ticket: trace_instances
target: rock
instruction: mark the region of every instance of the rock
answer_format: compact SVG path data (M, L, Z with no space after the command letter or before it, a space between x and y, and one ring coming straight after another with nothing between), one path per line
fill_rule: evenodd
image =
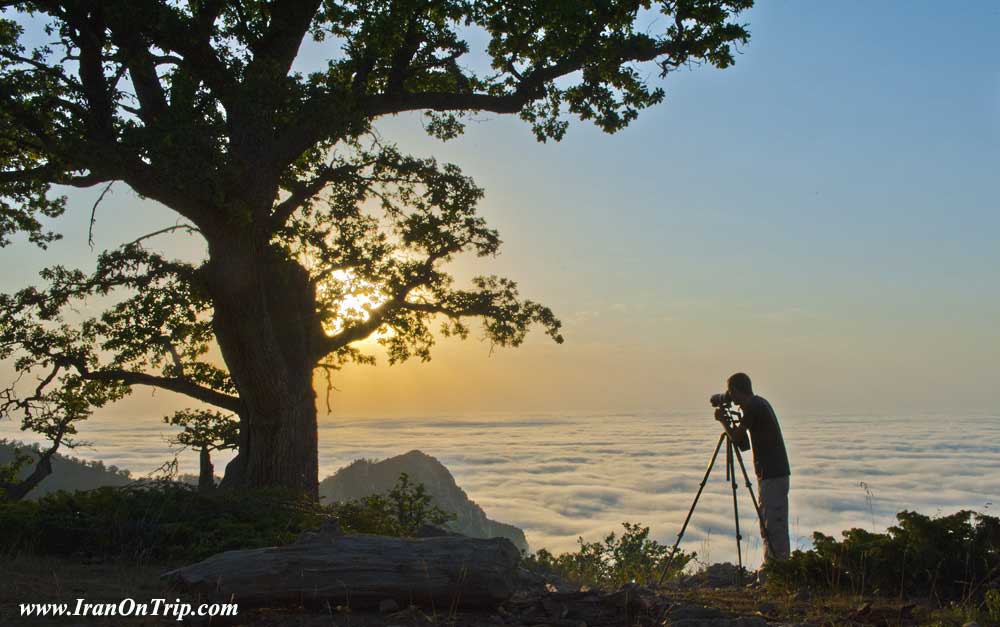
M695 619L684 619L677 621L673 620L668 624L672 627L768 627L767 621L761 617L739 617L735 618Z
M343 536L344 534L339 522L336 518L329 518L324 520L319 529L314 531L305 531L300 534L294 543L298 544L323 543L331 543L332 539Z
M560 577L553 575L545 576L545 582L544 586L547 591L553 593L569 593L576 592L580 590L579 586Z
M682 577L679 583L683 587L687 588L700 587L720 588L733 586L737 584L738 567L730 563L714 563L696 573ZM744 582L750 582L751 574L744 569L742 578Z
M672 626L681 625L688 625L707 624L713 621L730 619L723 611L715 608L687 605L671 608L667 615Z
M606 604L624 609L628 612L647 612L658 604L659 598L655 592L649 588L631 583L622 586L616 591L602 596L602 601Z
M162 576L182 591L202 594L211 599L223 599L251 607L287 604L348 605L352 608L376 608L387 598L399 603L468 608L494 607L509 598L516 589L516 572L519 552L508 540L500 538L486 540L453 536L416 539L365 535L352 536L327 537L328 541L303 543L280 547L224 552L198 563L168 572Z
M457 533L451 532L445 529L428 524L423 524L416 530L415 537L423 538L432 537L455 536L463 535Z
M775 616L778 612L778 607L775 603L764 601L757 605L757 610L761 613L767 616Z
M378 608L379 612L384 614L393 613L399 611L399 604L393 599L383 599L379 604Z
M979 623L978 623L974 621L970 621L966 623L961 627L980 627Z

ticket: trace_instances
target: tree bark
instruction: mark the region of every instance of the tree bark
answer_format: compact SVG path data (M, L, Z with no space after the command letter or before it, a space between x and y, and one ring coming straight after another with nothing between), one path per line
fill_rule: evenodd
M32 472L29 476L22 480L11 483L4 483L0 484L0 493L2 493L3 500L9 502L16 502L22 500L31 490L52 473L51 457L55 450L54 448L41 455Z
M204 492L210 492L215 488L214 475L214 467L211 461L211 453L207 446L200 449L200 469L198 487L199 491Z
M171 583L182 590L249 606L268 606L288 603L312 605L345 605L355 609L377 606L382 601L393 598L402 608L412 604L441 607L492 607L508 599L515 590L518 552L512 543L502 538L484 539L450 536L417 539L361 535L333 537L282 547L224 552L203 561L163 574Z
M258 250L232 242L210 245L210 259L204 269L214 306L213 328L228 369L245 409L239 413L241 434L238 458L227 470L226 488L251 489L267 487L285 488L317 497L318 465L316 406L312 380L316 334L323 333L314 309L315 293L307 272L298 264L266 249ZM236 476L228 477L231 467Z

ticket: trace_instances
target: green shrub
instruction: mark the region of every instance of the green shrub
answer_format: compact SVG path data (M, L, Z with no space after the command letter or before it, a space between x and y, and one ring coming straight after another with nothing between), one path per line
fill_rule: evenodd
M279 492L264 491L252 493L200 492L188 485L169 482L138 483L122 488L104 488L83 492L50 494L36 501L0 503L0 554L19 552L107 559L174 561L194 561L222 551L289 544L303 531L318 528L325 519L338 518L345 532L405 536L412 535L424 524L443 524L451 516L431 505L423 485L412 485L404 475L390 492L354 501L322 506L308 499Z
M670 548L649 539L649 528L635 523L623 522L624 532L619 536L614 533L607 534L602 542L585 542L582 537L578 539L579 549L576 553L566 553L556 556L544 549L539 549L536 553L525 558L523 565L530 570L544 574L554 574L577 584L600 589L612 589L631 582L647 585L657 584L670 556ZM670 564L669 579L677 576L696 555L679 551Z
M342 527L348 531L403 537L412 537L425 525L441 526L456 518L454 514L450 514L431 504L431 499L423 484L412 484L407 474L402 472L394 487L388 493L371 495L356 500L337 503L330 506L333 513L338 519Z
M814 536L814 547L806 551L794 551L789 560L768 564L766 568L771 581L780 587L793 588L805 587L823 591L934 599L942 603L982 600L984 582L1000 571L1000 519L970 511L961 511L951 515L934 518L904 510L897 515L898 524L889 528L886 533L873 533L857 528L843 532L841 541L817 532Z
M984 595L984 602L987 619L993 624L1000 624L1000 589L995 588L986 591Z
M287 543L303 530L317 527L328 513L308 500L277 493L239 494L222 493L204 494L182 484L157 482L118 488L108 487L77 493L56 492L38 500L0 505L0 550L56 555L78 555L96 558L112 558L170 560L201 559L214 553L237 548L250 548Z

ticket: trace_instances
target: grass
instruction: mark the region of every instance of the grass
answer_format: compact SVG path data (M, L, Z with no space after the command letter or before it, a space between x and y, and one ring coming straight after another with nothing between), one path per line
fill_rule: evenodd
M29 619L20 617L19 604L27 602L75 604L78 597L90 602L118 602L127 597L142 603L154 598L174 599L169 587L158 577L173 566L168 564L138 564L121 561L112 562L88 563L62 558L33 555L11 555L0 560L0 625L67 625L74 619L33 617ZM87 624L145 626L177 624L176 620L165 617L130 618L112 617L101 618L90 617Z
M884 627L904 627L914 625L939 625L943 627L959 627L972 618L980 618L963 608L935 609L928 605L916 604L881 598L838 594L798 598L794 595L770 591L765 588L757 590L730 588L713 589L703 587L686 590L672 590L667 594L678 602L716 608L743 616L763 616L772 622L806 624L821 626L853 626L868 625Z

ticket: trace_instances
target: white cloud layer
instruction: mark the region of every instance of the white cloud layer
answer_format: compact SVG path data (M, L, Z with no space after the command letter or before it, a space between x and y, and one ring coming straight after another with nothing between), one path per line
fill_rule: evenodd
M688 510L715 445L719 428L706 414L477 417L376 420L330 420L320 428L322 477L357 458L384 458L417 448L440 459L451 471L460 486L494 518L523 528L532 547L560 551L573 550L580 535L591 542L620 529L623 521L640 522L651 527L654 538L672 545ZM921 416L917 417L779 416L781 421L791 460L791 530L793 546L808 547L813 530L833 534L850 527L884 529L903 508L930 514L949 513L964 508L1000 510L1000 420L995 416ZM139 428L118 422L94 420L83 426L81 436L95 443L93 448L77 450L76 454L145 473L169 457L159 426ZM684 538L684 547L714 561L735 559L732 493L724 478L724 461L721 454ZM762 554L750 500L740 478L738 491L745 561L756 566ZM182 458L182 471L194 472L197 466L193 456ZM0 437L17 437L9 422L0 425Z

